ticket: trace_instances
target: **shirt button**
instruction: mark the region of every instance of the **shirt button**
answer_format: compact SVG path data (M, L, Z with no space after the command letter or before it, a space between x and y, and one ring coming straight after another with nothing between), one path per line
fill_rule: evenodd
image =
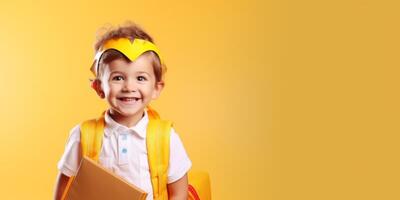
M122 151L122 153L127 153L127 149L125 148L123 148Z

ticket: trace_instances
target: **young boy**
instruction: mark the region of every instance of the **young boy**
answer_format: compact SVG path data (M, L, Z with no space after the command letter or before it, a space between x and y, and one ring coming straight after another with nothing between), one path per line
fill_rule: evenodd
M164 86L163 75L166 70L159 52L152 39L148 34L133 23L107 31L95 44L96 56L95 61L91 69L97 78L92 82L92 87L100 97L108 102L109 108L104 115L105 124L99 163L124 179L142 189L148 193L147 200L153 199L153 190L150 175L146 143L146 132L149 121L147 107L150 102L158 98ZM178 135L171 127L170 138L170 152L167 187L169 199L187 199L188 191L188 182L187 173L191 166L191 162ZM82 157L80 142L80 124L72 129L63 155L58 164L59 173L56 186L55 199L60 199L71 176L75 176L77 172L79 163ZM112 48L117 44L120 49Z

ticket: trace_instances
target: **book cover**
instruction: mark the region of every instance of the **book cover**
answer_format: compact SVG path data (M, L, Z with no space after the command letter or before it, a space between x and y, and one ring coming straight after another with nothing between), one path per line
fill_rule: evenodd
M123 200L145 200L147 195L146 192L124 180L95 162L88 158L84 157L81 162L78 172L76 176L69 187L65 199L68 200L116 200L114 199Z

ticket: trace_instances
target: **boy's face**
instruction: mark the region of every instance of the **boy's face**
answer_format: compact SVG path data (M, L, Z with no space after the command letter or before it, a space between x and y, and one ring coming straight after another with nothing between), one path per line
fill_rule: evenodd
M100 78L101 83L100 92L103 92L104 96L100 96L105 98L110 106L112 113L120 117L124 117L140 119L143 113L144 108L149 104L151 100L158 98L164 85L163 82L156 82L156 78L154 72L152 64L152 60L149 54L144 54L140 56L133 62L129 62L124 59L118 59L114 60L108 64L105 64L103 72Z

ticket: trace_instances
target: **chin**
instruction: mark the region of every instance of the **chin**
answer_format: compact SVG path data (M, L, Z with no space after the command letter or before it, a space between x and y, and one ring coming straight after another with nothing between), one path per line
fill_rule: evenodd
M132 117L143 113L141 112L144 112L144 110L128 111L123 111L123 110L119 112L120 114L126 117Z

